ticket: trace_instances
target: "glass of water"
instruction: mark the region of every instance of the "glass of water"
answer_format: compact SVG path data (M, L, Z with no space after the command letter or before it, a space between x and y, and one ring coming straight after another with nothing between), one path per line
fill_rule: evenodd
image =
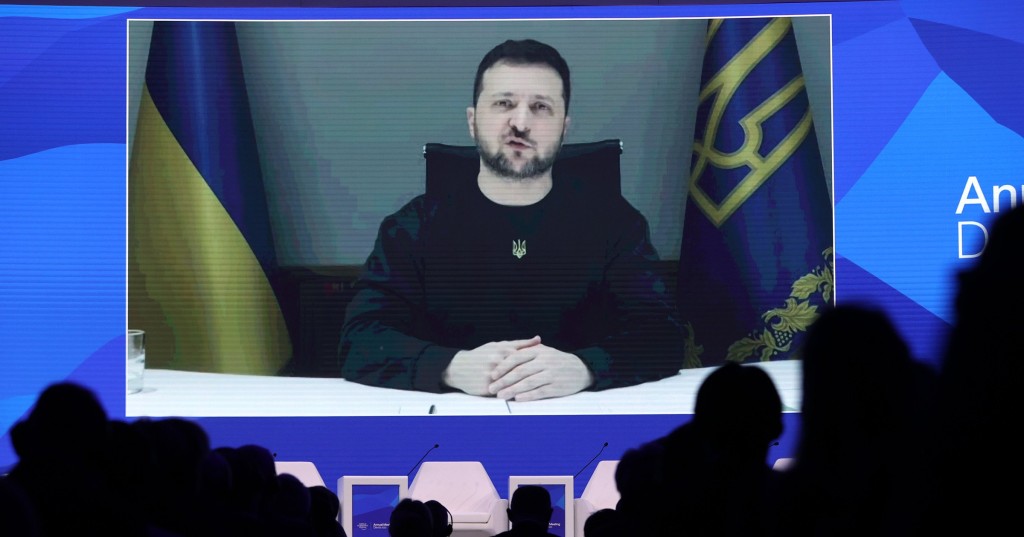
M131 329L127 331L126 344L126 382L127 394L140 393L143 389L143 379L145 367L145 332L142 330L135 330Z

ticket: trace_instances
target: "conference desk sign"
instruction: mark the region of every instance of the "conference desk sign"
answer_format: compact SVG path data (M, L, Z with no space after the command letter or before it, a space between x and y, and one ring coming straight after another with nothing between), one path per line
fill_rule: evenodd
M508 492L510 500L518 488L525 485L534 485L539 486L547 490L551 497L552 515L549 523L548 532L559 537L576 537L574 506L574 476L509 476Z
M391 513L400 500L408 497L408 476L342 476L338 481L338 490L341 507L341 523L349 537L360 536L389 536L388 530Z

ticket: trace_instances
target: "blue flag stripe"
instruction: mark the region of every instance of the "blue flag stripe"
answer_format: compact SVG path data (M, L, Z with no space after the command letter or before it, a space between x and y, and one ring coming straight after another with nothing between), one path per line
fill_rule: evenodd
M146 83L157 109L185 152L236 223L263 267L269 272L276 263L261 170L234 24L230 22L172 22L156 21L153 28Z

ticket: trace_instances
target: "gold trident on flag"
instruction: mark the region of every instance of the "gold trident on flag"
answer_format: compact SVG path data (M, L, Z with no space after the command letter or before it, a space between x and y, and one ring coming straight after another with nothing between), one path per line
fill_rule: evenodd
M762 186L783 163L793 155L812 128L812 118L809 108L793 129L767 156L759 154L763 138L762 125L805 89L805 81L801 73L740 120L744 135L744 144L733 153L724 153L713 147L727 105L743 82L759 62L768 55L790 30L792 24L788 18L775 18L711 78L701 90L700 102L714 98L703 140L695 140L693 150L697 157L689 181L689 194L693 201L715 226L719 227ZM719 204L700 188L698 180L709 164L722 169L747 167L751 170L738 185ZM708 37L709 43L723 20L717 19L709 26Z

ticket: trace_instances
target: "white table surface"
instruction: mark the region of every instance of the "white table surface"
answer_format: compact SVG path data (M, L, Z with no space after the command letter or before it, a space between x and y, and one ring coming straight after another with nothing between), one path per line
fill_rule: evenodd
M143 392L126 396L126 416L131 417L149 416L154 417L362 416L427 415L569 415L592 414L692 414L695 396L702 381L713 368L686 369L672 377L635 386L592 392L582 392L566 397L520 403L456 393L440 394L372 387L339 379L240 375L155 369L146 369ZM782 399L785 412L799 411L801 402L801 361L780 361L752 364L766 370L771 376Z

